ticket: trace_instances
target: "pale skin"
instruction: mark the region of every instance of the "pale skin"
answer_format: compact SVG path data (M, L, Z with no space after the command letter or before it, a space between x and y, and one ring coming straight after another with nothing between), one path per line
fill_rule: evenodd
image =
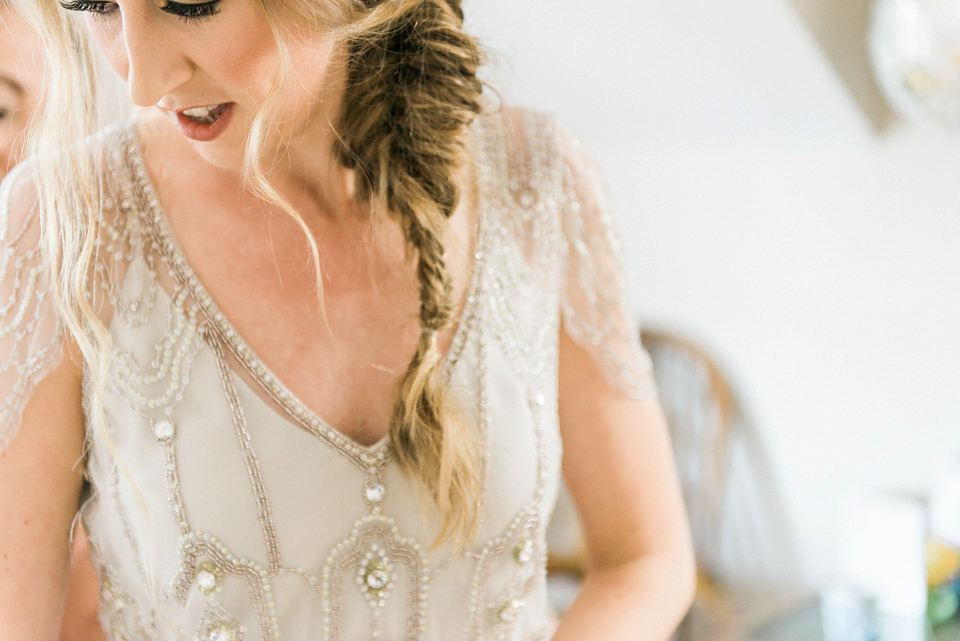
M43 74L42 43L24 19L10 7L0 3L0 179L21 159L23 134L38 105Z
M271 143L285 163L274 184L306 221L322 255L324 317L319 308L307 241L293 220L244 190L241 172L242 142L275 74L276 52L263 12L253 0L221 0L218 14L191 23L162 10L166 0L120 0L103 4L108 12L87 18L96 41L142 111L140 133L147 165L171 224L191 264L226 316L270 369L309 407L355 441L372 444L386 435L392 388L413 354L420 333L418 284L397 223L389 216L355 203L353 174L336 163L330 149L343 86L342 52L319 37L292 42L295 85L288 89L280 131ZM694 583L693 555L663 417L655 401L634 401L609 387L590 355L561 330L559 386L564 475L584 520L590 566L581 594L556 631L555 641L666 640L690 604ZM0 541L0 638L56 639L69 567L68 532L79 500L82 423L79 358L70 357L42 383L26 408L20 433L0 458L0 495L5 498ZM461 304L469 277L474 225L471 170L458 174L464 193L444 241L457 304ZM190 141L175 127L168 111L235 102L233 119L221 136L210 142ZM447 328L437 339L441 350L448 348L455 328Z

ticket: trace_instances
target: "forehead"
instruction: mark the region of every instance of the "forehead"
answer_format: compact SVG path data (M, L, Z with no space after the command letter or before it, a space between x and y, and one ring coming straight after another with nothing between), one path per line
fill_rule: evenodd
M42 44L39 38L23 18L8 6L0 6L0 82L7 84L14 84L29 93L37 93L42 79Z

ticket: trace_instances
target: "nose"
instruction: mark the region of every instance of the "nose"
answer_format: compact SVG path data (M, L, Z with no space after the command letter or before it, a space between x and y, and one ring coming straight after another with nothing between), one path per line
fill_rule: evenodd
M157 104L161 98L188 80L193 72L193 64L181 48L178 34L166 33L162 20L156 20L148 11L138 12L124 16L123 27L123 36L127 59L127 80L131 101L138 106L149 107Z

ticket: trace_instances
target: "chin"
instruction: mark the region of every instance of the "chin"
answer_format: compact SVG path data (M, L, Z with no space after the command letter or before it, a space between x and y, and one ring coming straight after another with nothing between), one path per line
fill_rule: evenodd
M179 132L178 133L200 158L217 168L239 171L243 170L246 143L251 124L247 118L234 118L220 135L210 141L199 141L188 138Z
M223 144L227 141L218 140L208 142L202 142L188 141L195 153L212 166L222 169L241 172L244 164L244 144Z

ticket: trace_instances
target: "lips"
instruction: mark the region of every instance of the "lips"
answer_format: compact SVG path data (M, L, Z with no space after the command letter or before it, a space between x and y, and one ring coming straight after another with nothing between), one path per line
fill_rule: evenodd
M229 123L235 107L236 103L228 102L214 105L195 107L177 111L172 113L179 129L184 136L196 141L207 142L214 140L225 130Z

